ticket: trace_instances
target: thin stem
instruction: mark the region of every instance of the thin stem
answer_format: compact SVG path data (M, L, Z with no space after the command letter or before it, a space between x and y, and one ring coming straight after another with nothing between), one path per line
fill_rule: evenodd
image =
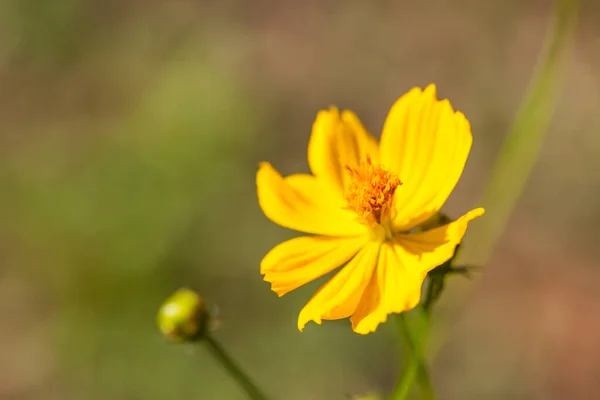
M418 368L418 359L413 356L414 352L406 346L409 342L405 329L406 322L404 320L401 314L397 316L397 321L399 329L402 336L403 343L405 343L405 366L393 391L390 400L406 400L410 395L415 382Z
M255 400L268 400L267 396L254 384L249 376L245 373L242 370L239 366L218 342L210 336L207 336L203 341L207 344L207 348L212 352L215 357L219 362L244 390L250 399Z
M528 178L537 159L538 152L547 133L560 87L562 74L575 31L581 5L579 0L555 0L553 22L547 34L545 51L540 55L538 70L532 79L519 111L497 157L480 204L486 208L486 216L469 228L468 237L473 239L473 245L465 247L460 259L465 259L477 265L486 266L499 237L504 231L510 217L525 187ZM433 350L430 354L434 357L444 344L444 339L433 345ZM466 297L470 296L469 291L463 291L457 301L464 302ZM449 330L448 326L441 330ZM446 335L440 334L442 338Z
M469 235L477 239L477 245L467 247L465 257L479 265L486 265L499 238L504 231L517 202L523 192L530 174L538 158L538 154L546 136L552 118L560 88L562 70L566 51L575 30L580 5L578 0L555 0L553 25L548 33L544 51L540 57L537 71L531 81L517 115L505 139L494 165L480 204L486 208L486 216L471 228Z
M398 314L396 319L402 339L406 348L407 362L404 370L390 397L391 400L405 400L410 396L413 386L416 380L423 399L428 400L435 400L435 395L423 354L424 345L428 330L429 320L424 310L418 308L417 312L421 313L421 320L418 327L412 328L404 313Z

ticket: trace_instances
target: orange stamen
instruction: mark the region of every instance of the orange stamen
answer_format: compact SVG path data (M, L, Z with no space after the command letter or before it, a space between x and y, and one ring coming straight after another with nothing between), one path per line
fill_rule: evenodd
M395 191L402 183L396 175L380 166L373 165L371 160L368 156L365 161L358 167L345 166L351 176L351 180L346 190L345 198L348 203L348 208L357 213L359 217L367 219L374 218L377 223L381 222L382 214L390 209L392 199Z

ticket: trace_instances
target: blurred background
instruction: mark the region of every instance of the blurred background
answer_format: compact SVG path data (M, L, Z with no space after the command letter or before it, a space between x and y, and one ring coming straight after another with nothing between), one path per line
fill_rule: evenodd
M181 285L197 289L218 310L223 323L216 335L247 370L276 400L344 399L347 394L391 390L396 374L396 345L392 323L365 337L352 333L347 320L309 326L301 335L296 328L297 313L321 281L278 299L259 275L259 260L274 244L295 235L267 221L257 205L254 180L258 161L268 160L284 174L308 170L305 150L316 111L332 104L354 110L377 137L391 103L413 86L437 82L439 95L448 99L471 120L475 142L464 175L444 210L455 217L477 204L494 159L533 74L551 16L550 0L367 1L276 1L3 0L0 9L0 400L66 399L245 399L243 394L203 348L167 344L155 327L155 313L162 300ZM434 364L434 380L441 400L600 399L600 246L600 173L600 3L584 5L549 134L527 188L490 262L474 283L454 281L455 291L446 296L438 311L449 335Z

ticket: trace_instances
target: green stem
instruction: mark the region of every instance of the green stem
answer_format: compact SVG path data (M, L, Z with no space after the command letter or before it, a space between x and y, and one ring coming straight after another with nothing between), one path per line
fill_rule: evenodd
M462 256L474 264L482 266L486 265L500 236L504 231L513 210L525 187L548 129L556 102L567 51L574 35L580 7L580 0L555 0L553 24L548 33L545 51L541 54L537 73L533 77L521 106L496 160L481 203L486 209L486 216L469 228L469 237L474 238L472 246L466 246ZM432 357L440 350L445 341L436 342L431 353Z
M555 106L559 88L562 69L565 54L575 29L579 6L579 0L555 0L553 26L549 31L545 48L540 58L537 71L532 80L512 126L507 135L495 163L481 202L486 209L486 216L470 229L469 236L477 238L477 246L466 247L467 253L465 257L479 265L486 264L499 237L504 231L517 202L523 192L532 169L538 158L539 151L546 136Z
M250 399L255 400L268 400L267 396L254 384L249 376L243 372L239 366L218 342L210 336L207 336L203 341L207 344L207 348L211 351L217 360L237 382L244 390Z
M412 326L405 313L398 314L396 319L398 324L399 330L406 349L406 366L390 397L391 400L405 400L410 396L415 380L418 385L423 400L435 400L435 393L431 382L423 353L429 325L429 319L425 310L420 308L416 310L419 314L419 320L417 325Z

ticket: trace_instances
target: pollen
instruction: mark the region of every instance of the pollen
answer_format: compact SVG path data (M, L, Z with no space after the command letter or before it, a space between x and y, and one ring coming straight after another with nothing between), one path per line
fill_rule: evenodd
M382 218L390 209L393 196L398 186L403 184L396 175L380 166L373 164L371 159L368 156L359 167L355 167L345 166L346 170L350 173L350 182L346 189L345 196L349 209L357 213L359 217L366 219L375 220L375 222L380 223Z

